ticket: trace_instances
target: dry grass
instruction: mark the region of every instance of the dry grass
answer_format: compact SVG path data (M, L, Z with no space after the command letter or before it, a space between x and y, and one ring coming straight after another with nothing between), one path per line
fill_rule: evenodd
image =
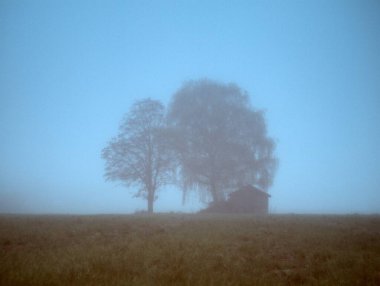
M96 216L10 216L2 215L0 219L0 285L298 285L380 285L380 216L270 216L266 217L214 215Z

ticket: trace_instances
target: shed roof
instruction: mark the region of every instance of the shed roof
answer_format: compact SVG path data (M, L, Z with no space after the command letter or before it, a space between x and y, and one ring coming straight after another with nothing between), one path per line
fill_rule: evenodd
M267 196L268 197L272 197L268 193L258 188L251 185L247 185L230 194L230 197L243 192L253 192L258 194Z

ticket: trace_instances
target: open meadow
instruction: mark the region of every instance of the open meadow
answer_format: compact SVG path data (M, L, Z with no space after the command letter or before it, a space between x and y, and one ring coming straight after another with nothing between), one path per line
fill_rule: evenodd
M0 215L0 285L272 285L380 285L380 216L339 216L273 215L265 217L257 217L246 215L204 215L159 214L155 215L95 216L38 216Z

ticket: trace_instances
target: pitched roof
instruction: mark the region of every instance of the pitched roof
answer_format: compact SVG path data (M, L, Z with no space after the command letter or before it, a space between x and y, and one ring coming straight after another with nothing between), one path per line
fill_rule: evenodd
M268 193L258 188L251 185L247 185L230 194L230 197L243 192L245 193L247 192L251 193L252 192L259 194L264 195L268 197L271 197Z

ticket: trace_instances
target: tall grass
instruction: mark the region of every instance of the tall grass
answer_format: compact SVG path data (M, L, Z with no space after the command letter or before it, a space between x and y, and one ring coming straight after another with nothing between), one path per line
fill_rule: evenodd
M257 217L245 215L234 216L220 215L86 216L12 216L2 215L0 219L0 285L380 285L380 216L279 216Z

